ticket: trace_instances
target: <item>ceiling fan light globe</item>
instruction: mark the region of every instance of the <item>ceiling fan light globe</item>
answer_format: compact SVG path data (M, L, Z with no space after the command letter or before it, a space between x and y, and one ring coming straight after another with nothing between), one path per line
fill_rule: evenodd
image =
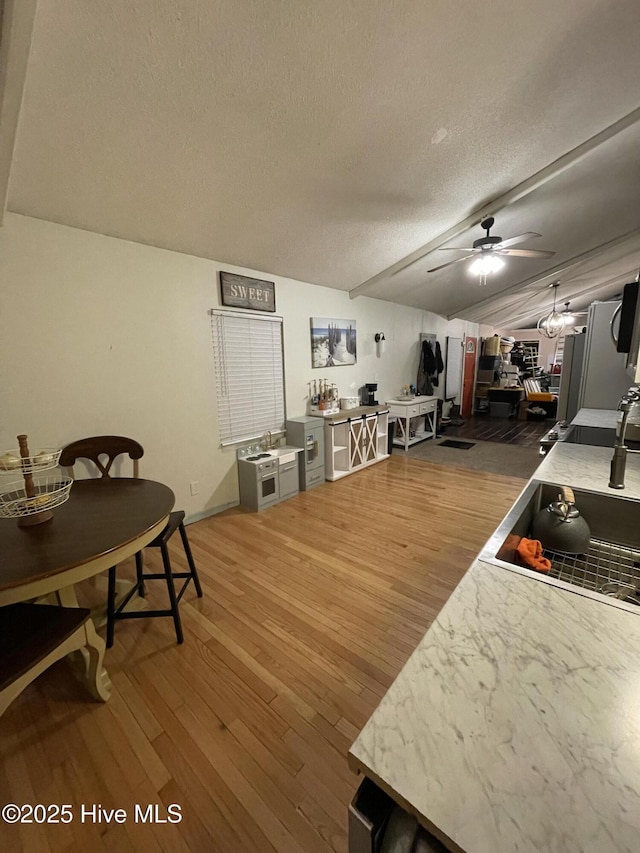
M505 263L501 258L494 254L490 253L482 254L473 261L469 268L469 272L473 275L485 276L489 274L497 272L504 267Z

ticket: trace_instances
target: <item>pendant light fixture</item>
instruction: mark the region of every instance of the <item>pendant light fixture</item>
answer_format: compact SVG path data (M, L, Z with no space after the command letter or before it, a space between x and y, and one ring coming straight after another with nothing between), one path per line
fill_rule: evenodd
M556 310L556 296L558 287L561 282L555 282L549 286L554 289L553 308L550 313L540 318L537 324L537 329L541 335L551 339L559 336L565 328L565 319L562 314Z

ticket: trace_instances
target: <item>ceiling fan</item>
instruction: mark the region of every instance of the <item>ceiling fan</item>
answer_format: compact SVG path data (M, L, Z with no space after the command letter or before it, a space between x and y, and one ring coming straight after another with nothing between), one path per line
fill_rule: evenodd
M472 248L442 247L439 251L462 251L467 253L464 257L453 260L426 271L431 273L472 258L476 258L468 270L473 274L480 274L482 284L486 283L486 276L492 272L496 272L504 266L504 262L501 256L513 256L531 258L550 258L556 253L551 251L511 248L527 240L541 235L535 232L526 232L520 235L504 240L499 235L491 236L490 231L495 221L493 217L487 217L479 224L486 232L485 236L474 241Z
M589 313L586 311L580 311L570 310L570 302L566 301L564 304L565 308L561 313L567 325L572 323L580 316L585 316Z

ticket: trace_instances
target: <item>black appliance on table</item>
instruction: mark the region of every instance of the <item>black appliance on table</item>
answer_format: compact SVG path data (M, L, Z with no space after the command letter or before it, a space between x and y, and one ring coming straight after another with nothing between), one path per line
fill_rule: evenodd
M363 406L375 406L379 405L375 398L375 394L378 387L378 383L366 383L361 390L361 398Z

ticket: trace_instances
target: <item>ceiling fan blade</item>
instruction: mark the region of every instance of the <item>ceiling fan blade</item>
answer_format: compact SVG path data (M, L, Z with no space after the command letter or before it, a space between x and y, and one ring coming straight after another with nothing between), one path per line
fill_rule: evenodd
M431 269L427 270L428 274L442 269L461 262L467 260L472 255L467 255L467 256L448 262Z
M526 232L522 234L505 240L498 244L497 248L505 248L516 245L529 239L542 236L535 232Z
M536 258L549 258L555 255L554 251L533 250L521 249L508 249L504 250L502 248L495 250L497 254L509 256Z
M476 252L480 251L476 248L472 247L440 247L437 251L455 251Z

